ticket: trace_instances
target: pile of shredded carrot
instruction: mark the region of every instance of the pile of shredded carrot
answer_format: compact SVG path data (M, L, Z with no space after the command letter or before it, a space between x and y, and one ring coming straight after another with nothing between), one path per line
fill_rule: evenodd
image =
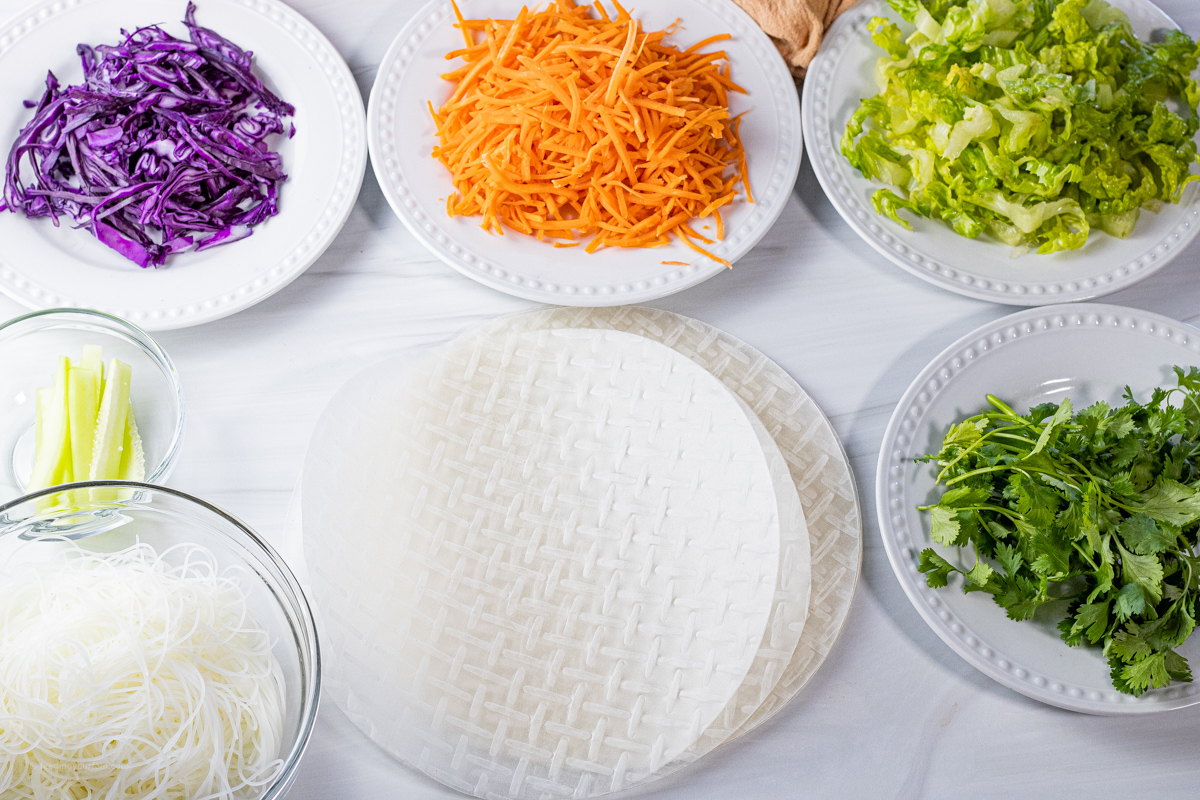
M730 36L712 36L682 51L663 41L672 30L647 33L615 0L616 14L611 17L598 1L594 6L577 5L573 0L556 0L539 12L523 8L514 20L466 20L454 6L467 47L447 54L446 59L462 58L466 64L442 77L457 84L449 100L434 113L439 141L432 154L451 171L456 192L446 199L449 215L482 216L482 228L502 235L504 227L571 247L592 236L585 249L661 246L674 234L693 249L729 267L729 263L702 248L724 237L721 209L735 200L739 182L752 202L744 150L738 135L740 117L730 117L727 93L745 91L730 80L726 52L700 53L700 49ZM690 222L713 216L716 240L699 233Z

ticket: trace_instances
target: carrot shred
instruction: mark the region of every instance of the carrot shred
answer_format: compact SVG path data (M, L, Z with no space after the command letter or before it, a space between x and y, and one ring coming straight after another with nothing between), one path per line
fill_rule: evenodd
M468 20L455 5L457 26L467 46L446 55L465 63L442 77L456 84L448 100L436 110L429 104L439 140L432 153L450 172L455 190L445 201L449 216L479 216L484 230L502 234L505 228L568 247L583 244L588 253L606 247L658 247L676 238L692 249L729 267L729 262L702 248L715 242L688 225L692 220L715 216L718 241L725 235L721 211L736 200L739 184L751 203L747 161L738 129L742 118L730 115L726 92L744 92L730 79L725 52L701 53L702 48L731 37L718 34L682 50L664 41L677 27L647 33L617 0L611 15L600 2L583 6L572 0L555 0L541 12L523 8L514 20Z

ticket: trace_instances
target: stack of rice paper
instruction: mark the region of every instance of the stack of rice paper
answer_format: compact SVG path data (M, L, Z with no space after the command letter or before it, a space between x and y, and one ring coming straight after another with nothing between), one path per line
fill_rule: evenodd
M699 322L656 310L621 309L550 309L504 318L464 334L421 361L406 356L371 368L344 386L322 416L305 461L300 501L305 563L325 636L328 695L379 745L405 763L464 793L491 798L592 797L630 789L691 763L764 722L800 691L830 650L845 618L861 562L861 522L852 477L838 440L820 410L782 369L738 340Z

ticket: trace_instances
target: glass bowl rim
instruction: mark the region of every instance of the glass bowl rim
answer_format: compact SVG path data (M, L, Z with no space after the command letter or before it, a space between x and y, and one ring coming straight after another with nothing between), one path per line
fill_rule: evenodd
M323 671L320 646L314 613L302 588L290 567L274 547L248 525L233 515L198 497L172 488L142 482L109 480L70 483L41 489L0 504L0 519L15 507L30 503L40 497L83 488L114 487L159 492L184 500L217 516L243 535L250 549L277 571L287 595L287 602L301 629L293 631L308 653L307 659L301 656L301 665L306 677L301 688L302 706L296 739L284 760L283 768L277 778L254 800L277 800L291 788L314 729L320 703ZM54 510L48 510L44 515L51 516Z
M176 402L177 412L172 436L165 453L153 473L146 476L146 483L155 484L165 481L172 471L179 456L185 424L186 408L184 392L178 371L172 359L157 341L146 331L134 324L118 316L93 309L66 307L57 307L28 312L0 322L0 334L23 323L48 317L77 315L85 318L92 317L115 325L118 330L110 329L112 333L125 337L149 356L169 382ZM29 331L32 335L38 331Z

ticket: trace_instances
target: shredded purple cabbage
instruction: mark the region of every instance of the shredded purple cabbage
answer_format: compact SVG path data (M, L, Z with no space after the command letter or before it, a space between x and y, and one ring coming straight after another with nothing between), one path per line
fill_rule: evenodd
M84 84L62 88L51 72L31 122L21 131L8 156L2 210L22 211L29 217L51 217L55 225L66 215L114 250L143 267L161 266L170 254L193 249L198 251L248 237L255 225L278 213L278 185L286 179L280 157L267 143L268 136L285 133L284 118L296 113L251 73L252 53L194 22L195 5L189 1L184 21L191 41L178 40L156 26L139 28L117 46L78 46L85 75ZM22 180L22 161L27 159L26 173L34 177L27 187Z

